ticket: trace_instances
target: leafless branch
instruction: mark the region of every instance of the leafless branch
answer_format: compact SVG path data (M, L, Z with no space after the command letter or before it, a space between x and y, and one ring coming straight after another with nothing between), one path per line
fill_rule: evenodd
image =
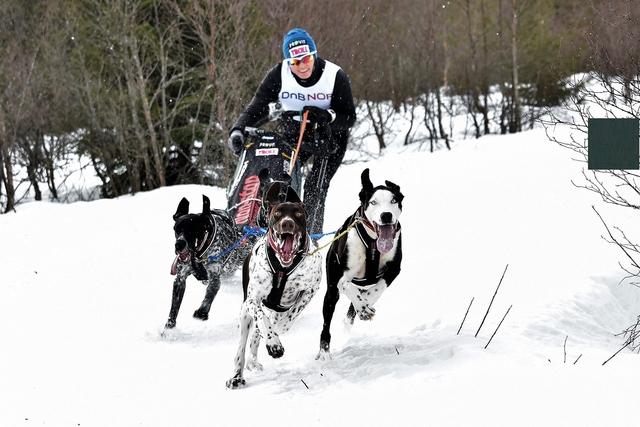
M622 335L626 338L626 342L631 346L631 350L640 353L640 314L637 318L636 323L630 326L618 335Z
M498 330L502 324L507 315L512 307L512 304L508 309L507 311L498 325L496 329L485 346L484 348L486 349L496 334Z
M458 335L460 332L462 328L468 314L475 297L473 297L471 301L465 314L461 324L458 330L456 335Z
M486 313L475 335L475 337L477 337L487 317L491 307L499 289L508 267L508 264L507 264L504 271L497 288L492 298Z
M603 362L603 366L607 363L614 357L623 350L631 344L632 343L628 342L626 344L610 357L610 358Z
M634 267L640 270L640 267L633 257L629 253L629 247L619 242L612 234L609 228L604 220L597 210L592 206L593 209L599 217L613 242L620 248L629 259ZM635 274L636 276L639 274Z

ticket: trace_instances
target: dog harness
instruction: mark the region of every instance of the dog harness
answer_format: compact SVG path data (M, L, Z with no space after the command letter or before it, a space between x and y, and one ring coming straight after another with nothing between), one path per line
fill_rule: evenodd
M275 251L270 245L266 245L267 258L269 266L273 276L273 281L271 290L267 298L262 301L265 307L278 312L286 312L291 307L285 307L280 304L284 289L288 278L298 267L306 254L307 250L308 237L304 236L305 240L301 250L297 252L290 266L286 268L282 266L277 257Z
M207 230L204 237L201 242L194 251L194 255L191 259L191 262L193 273L197 280L202 281L206 280L208 276L207 272L201 260L202 255L207 252L213 243L214 240L217 233L217 227L216 223L213 219L211 214L207 216L211 225L211 231Z
M208 278L208 273L204 266L207 260L211 262L227 254L230 251L226 251L218 255L212 260L213 256L202 256L209 252L216 238L218 229L218 225L214 217L226 222L232 227L236 225L226 211L220 210L212 210L207 217L211 226L211 230L205 230L205 234L201 242L195 242L197 246L194 250L191 259L191 265L193 273L197 280L203 281ZM178 264L182 263L178 255L171 267L171 274L176 275L178 271Z
M213 213L206 216L208 220L211 225L211 231L206 231L205 236L202 241L198 246L195 251L195 257L199 259L204 253L208 251L210 247L214 240L217 233L217 227L216 223L213 219Z
M358 236L366 248L366 253L365 276L362 278L353 278L350 282L359 287L364 287L373 285L379 282L380 279L386 271L386 265L379 273L378 271L380 260L380 253L377 248L377 240L370 237L365 228L365 224L372 228L368 222L359 222L355 227Z
M361 208L349 218L341 228L345 228L349 224L353 223L357 218L362 219L356 224L355 229L358 236L365 247L366 253L365 276L358 278L353 278L351 281L354 285L365 289L378 283L387 270L386 264L380 272L378 272L380 261L380 253L377 247L377 239L370 237L365 228L366 227L374 231L374 228L368 220L367 220L362 208ZM338 250L338 259L339 265L346 248L347 234L340 239ZM398 224L398 229L400 228L400 224Z

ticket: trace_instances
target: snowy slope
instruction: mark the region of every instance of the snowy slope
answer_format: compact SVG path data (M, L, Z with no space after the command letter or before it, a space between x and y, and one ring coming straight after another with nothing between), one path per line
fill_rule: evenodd
M204 287L191 277L176 328L165 338L159 336L169 311L173 275L168 274L173 257L172 215L184 195L198 211L203 193L210 197L214 207L226 206L223 189L192 185L173 187L116 199L66 205L43 202L18 205L17 212L0 216L2 271L0 289L0 426L179 426L202 425L275 426L303 425L562 426L601 426L637 422L635 391L639 380L638 355L626 350L602 366L623 344L617 334L632 323L640 312L640 289L623 282L617 263L623 256L600 237L606 231L590 206L613 220L622 215L571 183L580 179L580 164L571 160L570 153L548 141L543 131L535 130L512 136L496 136L458 143L453 150L428 153L396 148L374 161L343 166L334 178L327 204L326 231L333 231L357 208L360 171L369 166L374 185L388 179L400 185L405 196L402 218L404 257L402 273L377 304L377 317L369 323L358 321L349 332L339 322L349 305L340 299L332 329L334 361L315 362L322 322L321 309L324 287L282 340L286 350L283 359L271 360L263 347L259 353L265 371L246 373L246 389L226 391L238 342L237 316L242 297L239 275L222 287L206 323L190 318L204 296ZM504 278L482 328L477 332L503 274ZM508 309L509 313L486 349L487 344ZM457 334L472 297L473 301L461 331Z

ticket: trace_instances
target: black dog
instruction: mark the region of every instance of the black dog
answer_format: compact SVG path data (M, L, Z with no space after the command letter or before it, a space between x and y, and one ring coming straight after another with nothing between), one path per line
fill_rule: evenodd
M260 238L245 261L243 269L243 285L245 293L240 316L240 343L235 359L234 376L226 382L227 388L235 389L245 385L244 374L246 345L251 333L250 356L246 364L246 369L262 369L262 365L258 362L257 353L261 337L265 337L267 352L274 358L280 358L284 352L279 336L287 331L318 290L322 276L322 255L315 250L316 244L311 240L307 230L307 213L296 192L285 183L273 182L264 193L261 209L267 223L267 234Z
M245 242L230 250L243 236L226 210L210 209L210 201L208 197L203 195L203 209L201 214L189 214L189 202L185 197L181 200L174 215L175 247L176 258L171 268L171 274L176 276L173 286L172 301L168 320L165 326L166 329L174 328L186 287L186 280L191 274L206 286L205 296L200 307L194 313L192 317L207 321L211 305L220 287L221 277L231 275L241 266L246 255L250 250L253 239L247 238Z
M359 194L361 205L351 217L337 231L337 236L347 229L348 231L332 243L326 257L327 287L323 305L323 317L324 321L320 339L320 351L315 359L326 360L332 358L330 351L330 326L340 292L344 293L351 302L347 315L347 324L352 324L357 314L361 320L371 320L375 314L374 304L400 273L402 254L402 247L399 217L402 211L403 196L399 186L389 181L382 185L374 187L369 178L369 169L365 169L361 175L362 188Z

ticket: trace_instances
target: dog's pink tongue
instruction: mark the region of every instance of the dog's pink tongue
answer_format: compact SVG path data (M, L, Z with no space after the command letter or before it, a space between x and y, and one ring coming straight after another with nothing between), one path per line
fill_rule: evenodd
M394 243L395 227L394 225L384 225L379 227L379 236L377 240L377 247L378 251L382 253L386 253L390 251L393 247Z
M287 235L284 239L283 247L282 248L282 252L287 258L291 258L294 250L294 239L293 235Z
M177 255L176 257L173 263L172 262L171 271L171 275L177 275L177 266L179 258Z

